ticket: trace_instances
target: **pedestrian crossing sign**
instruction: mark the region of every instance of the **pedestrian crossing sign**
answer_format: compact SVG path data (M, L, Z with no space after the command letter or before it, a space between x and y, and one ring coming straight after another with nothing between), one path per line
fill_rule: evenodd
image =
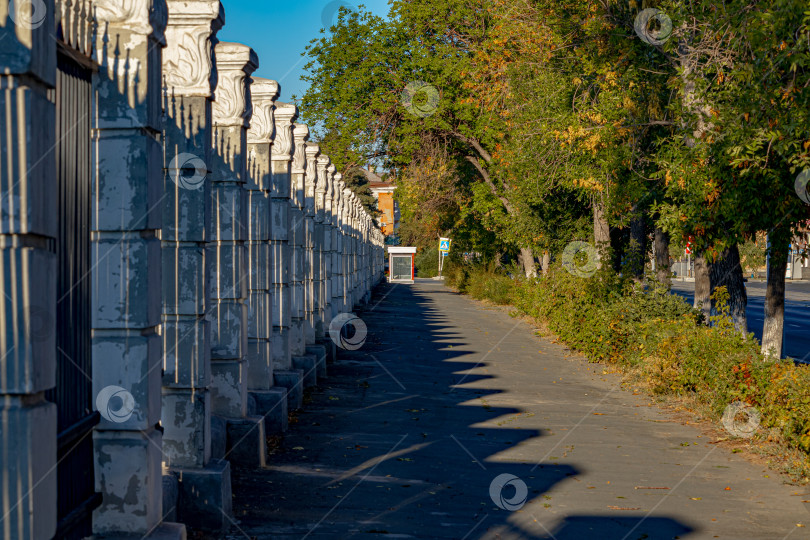
M440 248L439 248L441 252L449 252L451 240L448 238L440 238Z

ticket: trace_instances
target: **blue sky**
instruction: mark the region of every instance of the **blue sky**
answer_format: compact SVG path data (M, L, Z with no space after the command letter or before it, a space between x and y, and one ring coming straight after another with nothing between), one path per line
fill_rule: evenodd
M307 62L301 55L310 41L321 36L320 30L331 17L331 25L337 18L338 5L354 6L363 5L377 15L386 16L389 9L388 0L366 0L359 2L355 0L222 0L225 7L226 23L218 35L220 41L240 42L253 48L258 54L260 67L254 75L279 81L281 85L281 101L292 101L292 95L302 97L308 85L300 80Z

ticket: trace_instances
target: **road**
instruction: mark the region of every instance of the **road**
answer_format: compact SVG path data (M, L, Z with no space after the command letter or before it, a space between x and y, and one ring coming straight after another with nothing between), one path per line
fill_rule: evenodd
M786 286L785 329L785 338L783 355L799 361L810 362L810 280L800 282L788 282ZM765 283L759 281L746 283L748 298L747 316L749 332L753 332L757 339L761 341L764 318ZM688 299L692 304L694 296L694 282L674 281L672 291Z
M418 279L414 285L380 285L369 308L357 312L369 329L366 344L358 351L341 351L327 378L314 390L263 470L233 472L235 527L223 537L230 539L483 539L602 540L805 539L810 528L809 489L786 486L778 474L731 451L725 431L701 431L691 415L661 409L647 396L622 385L622 379L585 360L559 344L540 338L529 323L509 317L507 309L491 308L448 290L441 282Z

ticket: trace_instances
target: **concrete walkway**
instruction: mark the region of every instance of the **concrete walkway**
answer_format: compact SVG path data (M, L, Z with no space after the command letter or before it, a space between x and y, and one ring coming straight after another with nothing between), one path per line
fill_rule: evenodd
M601 374L601 369L534 335L531 326L446 289L441 282L418 280L415 285L380 286L369 309L358 313L370 331L365 346L356 352L342 351L339 363L330 366L328 383L314 392L264 471L234 475L236 524L227 537L268 539L315 538L581 539L610 540L669 539L810 539L810 490L784 485L778 476L714 444L693 426L683 425L667 413L649 405L649 400L620 388L617 376ZM500 490L493 480L504 473L518 477ZM527 504L512 512L509 501L520 507L522 484L526 484Z

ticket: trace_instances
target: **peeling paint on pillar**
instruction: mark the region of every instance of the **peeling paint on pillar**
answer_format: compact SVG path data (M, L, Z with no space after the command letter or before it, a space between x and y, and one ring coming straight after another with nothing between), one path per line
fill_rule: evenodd
M294 149L293 132L293 124L298 114L297 106L276 101L275 120L276 133L272 149L271 233L272 237L271 241L273 262L272 267L272 278L274 290L273 301L273 337L272 342L274 367L283 370L292 369L291 330L292 321L291 304L291 266L290 261L293 254L290 243L291 235L291 217L290 208L291 186L291 162Z
M247 164L247 132L253 112L250 87L252 81L250 75L258 68L258 57L250 47L237 43L221 43L216 44L216 61L218 80L213 107L214 134L213 141L215 155L211 173L212 191L211 237L207 247L209 255L214 262L209 269L209 283L212 305L208 313L211 320L211 402L214 413L233 418L241 418L247 415L247 392L246 373L244 369L248 347L248 286L249 276L246 254L248 199L244 184L248 181Z
M161 418L161 294L162 268L158 230L161 226L162 166L161 48L165 45L164 31L168 18L165 1L135 0L124 6L116 0L96 0L94 14L100 29L96 45L100 67L93 77L93 86L96 93L94 122L95 170L92 217L92 316L93 392L98 397L109 385L119 386L132 395L135 407L124 423L114 417L102 419L93 434L95 457L96 488L102 495L102 503L93 513L93 529L95 534L148 533L162 521L161 433L154 427ZM108 417L105 401L97 398L95 404Z

